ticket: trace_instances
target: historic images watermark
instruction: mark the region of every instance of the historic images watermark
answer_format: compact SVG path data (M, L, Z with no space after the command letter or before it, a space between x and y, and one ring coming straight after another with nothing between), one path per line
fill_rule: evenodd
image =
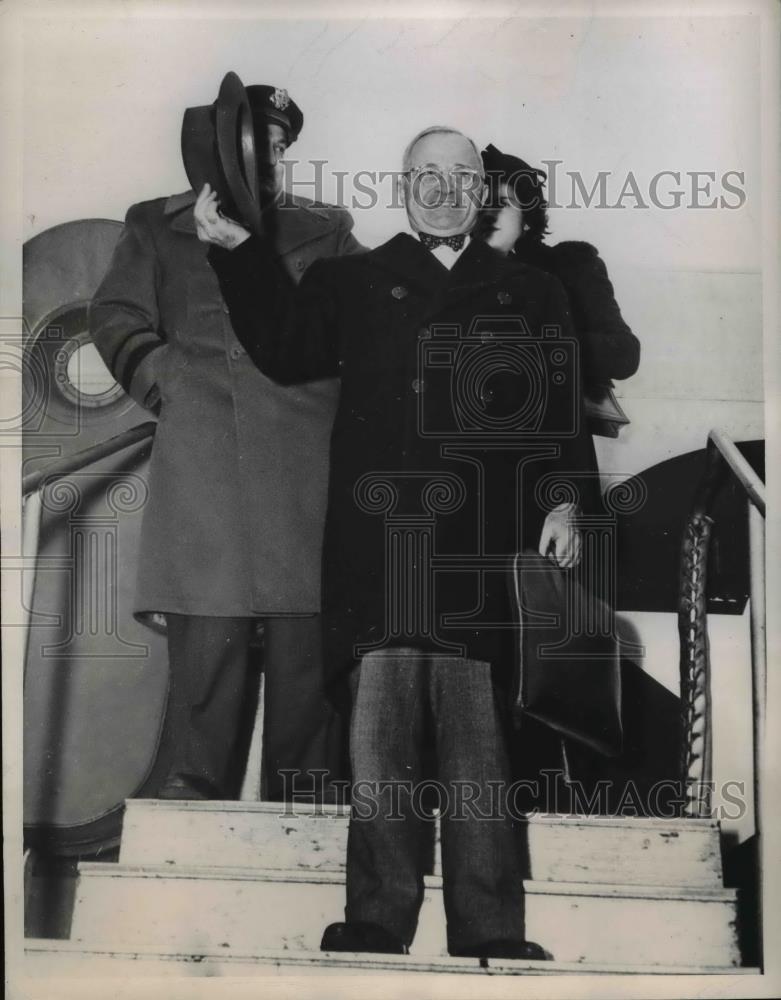
M90 447L106 442L105 420L123 416L133 404L100 361L86 331L86 306L76 304L33 331L23 317L5 319L0 326L0 366L18 377L20 389L16 411L7 410L0 426L0 446L17 447L22 442L22 498L25 509L21 551L4 553L3 573L18 581L19 621L8 620L4 624L28 629L27 662L80 660L87 656L114 661L147 658L149 647L122 634L120 607L125 554L136 548L134 527L150 499L145 476L132 468L116 468L102 455L91 454ZM84 639L89 640L89 653L84 652ZM138 444L139 436L127 444Z
M525 202L513 191L513 175L496 177L508 185L508 197L521 209L533 208L540 202L543 182L546 186L544 199L550 209L647 210L739 210L747 204L746 173L743 169L684 170L673 166L653 172L603 170L589 172L567 169L562 159L542 159L541 167L547 175L547 183L536 175L528 177L540 193L537 197L533 190ZM329 169L329 160L298 160L291 158L285 161L285 190L279 203L281 208L291 205L290 195L307 197L316 201L333 201L351 210L368 210L376 207L401 208L405 196L429 208L454 195L481 203L483 197L483 180L491 181L490 172L483 177L469 170L455 171L447 177L434 168L409 173L399 169L346 171ZM403 197L403 179L410 181Z
M522 821L536 815L681 818L694 792L708 792L714 801L713 818L734 823L748 814L749 804L744 781L732 780L699 783L696 789L686 782L669 778L644 785L631 779L618 782L603 778L589 783L569 777L561 770L543 768L535 778L481 783L469 780L444 782L433 777L417 781L402 779L375 781L332 781L326 771L279 770L284 790L284 803L280 803L280 816L285 818L333 815L348 815L355 821L401 821L411 816L424 820L446 816L449 820Z

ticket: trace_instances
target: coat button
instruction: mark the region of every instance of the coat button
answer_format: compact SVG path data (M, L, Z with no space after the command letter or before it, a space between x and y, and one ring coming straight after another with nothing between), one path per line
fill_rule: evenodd
M407 296L408 290L403 286L394 286L391 291L392 296L397 299L401 299Z
M418 394L423 391L424 387L424 382L418 379L414 379L411 384L413 391Z
M243 348L239 347L233 347L230 352L230 357L235 360L239 359L242 356L246 353Z
M512 301L512 295L505 291L499 291L497 295L497 299L501 305L509 305Z
M301 271L304 269L304 263L303 259L299 258L295 260L295 266L296 270Z

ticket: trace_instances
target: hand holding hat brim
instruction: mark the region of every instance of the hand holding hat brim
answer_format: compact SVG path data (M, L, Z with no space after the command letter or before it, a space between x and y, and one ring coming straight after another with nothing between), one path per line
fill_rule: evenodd
M218 197L207 182L199 194L194 207L194 214L197 236L200 241L219 246L227 250L231 250L243 243L251 235L249 231L233 220L220 213Z

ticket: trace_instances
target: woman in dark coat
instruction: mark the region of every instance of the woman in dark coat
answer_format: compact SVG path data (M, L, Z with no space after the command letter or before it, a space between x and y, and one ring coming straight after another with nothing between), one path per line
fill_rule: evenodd
M567 295L570 314L580 347L586 421L591 434L616 437L621 424L626 421L611 392L614 379L627 379L638 369L641 344L622 317L605 265L596 248L587 242L567 241L552 245L544 242L548 231L547 203L543 189L546 173L490 145L482 152L488 190L485 207L472 234L522 265L530 266L559 278ZM514 746L514 761L521 777L533 777L546 766L555 770L562 765L560 736L528 718ZM577 571L580 581L597 595L609 601L615 596L603 573L595 571L593 547L585 545L583 561ZM591 473L580 487L580 508L586 513L601 512L599 476L595 452L591 441ZM578 771L583 746L569 742L569 758ZM549 811L550 801L529 802Z
M548 229L547 204L543 190L546 174L517 157L503 153L490 144L482 153L489 189L489 197L475 234L503 253L512 254L518 261L550 273L560 280L567 294L573 322L582 345L582 371L586 395L594 400L603 397L612 380L629 378L638 369L640 354L640 343L622 318L605 265L594 246L586 242L566 241L552 246L544 242ZM593 426L594 433L605 433L605 428Z

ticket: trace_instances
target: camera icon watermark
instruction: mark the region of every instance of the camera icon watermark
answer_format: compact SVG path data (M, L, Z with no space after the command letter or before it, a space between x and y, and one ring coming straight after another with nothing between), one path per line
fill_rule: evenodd
M106 367L88 333L88 304L79 302L63 308L33 328L24 317L0 317L0 375L3 381L3 406L0 415L0 446L13 445L22 437L26 458L38 455L53 458L74 447L81 434L90 426L114 421L125 414L135 405Z
M565 335L559 325L543 326L539 332L532 332L522 316L477 316L467 330L457 325L438 324L430 326L420 337L418 347L418 427L420 435L427 438L511 439L572 438L580 431L580 349L576 338Z

